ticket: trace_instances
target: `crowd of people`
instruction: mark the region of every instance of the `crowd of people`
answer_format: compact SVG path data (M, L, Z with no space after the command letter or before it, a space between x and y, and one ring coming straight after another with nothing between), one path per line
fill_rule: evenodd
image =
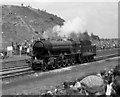
M118 39L102 39L98 41L93 41L93 45L94 43L96 45L98 50L107 49L117 48L120 47L120 44Z
M118 39L101 39L100 41L96 41L92 43L95 44L97 48L97 50L110 49L116 48L120 47L120 43L119 43ZM40 38L36 39L33 37L31 41L26 40L21 44L17 44L14 46L12 47L14 47L14 51L18 54L20 54L20 50L21 52L21 54L29 54L32 49L32 45L34 41L39 40L40 40Z
M16 55L29 54L32 48L32 44L28 42L30 41L26 40L24 42L20 44L21 43L17 44L19 43L13 44L12 48L13 46L13 53Z
M59 97L61 95L70 95L68 96L77 95L82 95L81 97L84 95L87 95L87 97L96 97L97 94L97 97L105 97L109 95L111 97L120 97L120 65L117 65L114 69L108 70L102 70L100 73L96 74L89 75L81 78L74 81L64 82L61 86L57 86L54 90L48 90L40 95L42 95L42 97L44 97L48 96L48 95L52 97L57 97L55 96Z
M6 49L0 50L0 58L2 58L3 59L7 57L5 56L9 56L10 57L11 56L18 55L22 56L20 55L29 55L32 49L32 43L31 43L27 40L23 41L25 42L19 43L17 42L13 43L15 42L10 43L11 45L12 46L8 46L5 48Z
M32 50L32 46L35 41L40 40L40 38L35 39L33 36L31 40L23 40L25 41L21 43L13 42L11 44L11 50L7 52L6 50L8 56L11 55L29 55L30 54ZM98 51L99 50L108 49L119 48L120 47L120 43L119 43L118 39L102 39L98 41L92 41L92 44L96 45ZM3 53L6 51L2 51L1 53L0 51L0 56L4 56L5 55L6 57L6 53ZM9 53L10 51L10 55Z

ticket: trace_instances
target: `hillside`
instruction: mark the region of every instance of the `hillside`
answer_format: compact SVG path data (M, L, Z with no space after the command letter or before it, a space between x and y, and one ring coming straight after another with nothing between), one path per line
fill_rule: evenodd
M35 9L29 6L20 6L6 5L2 5L2 33L3 31L2 38L3 46L9 45L10 44L11 46L11 42L18 42L20 43L24 41L25 39L30 40L32 38L33 34L34 36L39 33L40 37L42 33L46 30L53 27L53 26L58 25L63 25L64 20L57 16L52 14L50 14L47 12L39 9Z

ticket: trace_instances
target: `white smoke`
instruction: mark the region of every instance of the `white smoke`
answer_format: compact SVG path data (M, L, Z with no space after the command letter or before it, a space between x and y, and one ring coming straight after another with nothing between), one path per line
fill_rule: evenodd
M84 20L78 17L76 17L76 18L70 21L63 22L65 23L61 26L57 25L52 28L48 28L43 34L43 38L48 39L48 38L51 39L59 39L64 37L65 38L71 38L75 40L80 38L80 36L83 37L82 32L84 32L84 30L85 22L83 21Z
M52 28L51 30L50 28L46 30L43 34L43 38L47 39L50 38L51 38L52 32Z
M73 21L68 21L64 22L63 26L58 26L58 25L53 27L53 32L57 32L59 36L63 37L64 36L68 37L71 33L76 33L77 34L83 32L84 30L85 22L80 18L78 17L72 20Z
M46 39L49 39L47 38L51 39L55 39L57 37L57 33L53 31L53 29L52 28L49 28L43 33L42 37Z

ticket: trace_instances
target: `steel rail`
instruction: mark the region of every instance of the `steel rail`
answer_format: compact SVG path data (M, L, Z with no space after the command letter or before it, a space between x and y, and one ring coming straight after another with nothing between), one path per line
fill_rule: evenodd
M20 66L14 66L13 68L13 66L5 68L2 68L2 70L0 70L0 72L10 71L13 70L25 68L30 67L27 65L24 65ZM97 50L97 52L100 52L102 50ZM101 57L102 57L102 56L98 56L94 58ZM115 50L116 50L120 49L120 48L116 48ZM18 60L21 61L26 61L24 60ZM107 49L110 50L114 50L112 49ZM109 55L113 55L115 54L111 54ZM104 51L105 51L105 50L104 49ZM103 56L104 56L104 55L103 54Z
M27 68L18 69L14 70L16 69L10 71L4 72L0 72L0 79L3 79L17 76L28 74L35 73L35 71L34 71L29 67L25 67ZM120 56L120 54L116 53L118 54L112 54L104 56L100 56L94 58L96 59L92 62L99 61L105 59L111 58L114 57ZM77 64L75 65L80 65L78 64ZM84 64L84 63L83 62L83 64ZM64 68L64 67L63 66L63 68Z
M1 70L0 71L1 72L9 71L19 69L30 67L28 65L24 65L22 66L18 66L5 68Z

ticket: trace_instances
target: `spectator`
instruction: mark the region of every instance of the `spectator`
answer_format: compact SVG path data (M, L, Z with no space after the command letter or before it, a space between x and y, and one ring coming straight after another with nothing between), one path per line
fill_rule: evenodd
M12 56L13 48L12 46L8 46L7 48L7 52L8 56Z
M109 97L120 97L120 92L119 94L120 88L120 66L119 65L115 67L114 71L112 70L108 72L108 77L107 81L108 79L107 88L106 95L112 95ZM109 80L110 79L112 80Z
M23 46L22 48L22 44L19 48L20 54L21 57Z
M111 95L113 97L120 97L120 76L116 76L114 82L113 81L113 86L112 86L114 90L113 91Z
M27 55L31 54L30 53L30 47L27 47Z
M0 53L0 58L4 59L5 58L7 57L7 51L3 50L1 50Z

